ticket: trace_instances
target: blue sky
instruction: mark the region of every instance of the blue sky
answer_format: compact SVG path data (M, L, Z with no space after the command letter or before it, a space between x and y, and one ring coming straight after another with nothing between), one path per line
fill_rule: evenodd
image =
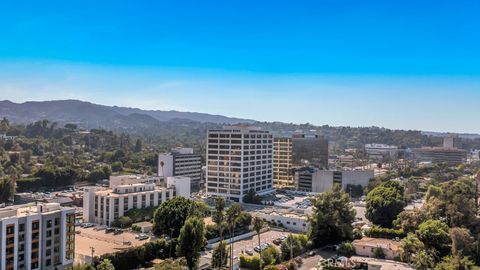
M0 6L0 98L16 101L76 98L103 104L167 110L197 111L263 120L336 125L367 126L375 125L393 128L480 133L478 118L480 111L480 3L476 1L392 1L318 0L314 1L169 1L51 1L1 1Z

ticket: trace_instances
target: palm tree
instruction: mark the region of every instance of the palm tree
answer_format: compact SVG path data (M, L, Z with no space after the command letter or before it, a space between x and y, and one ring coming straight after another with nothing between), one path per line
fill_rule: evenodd
M252 221L253 227L257 234L258 240L258 244L260 248L259 252L260 258L259 262L260 266L260 269L262 269L261 263L262 265L262 259L261 254L262 256L262 250L260 246L261 244L260 232L264 225L264 220L259 217L255 216Z
M242 211L240 204L235 203L227 210L226 215L226 220L228 224L230 233L230 269L233 269L233 241L235 226Z
M215 223L216 223L219 234L222 242L223 240L223 228L225 217L224 215L225 201L223 197L218 197L216 200L215 211L212 218ZM220 249L220 258L223 258L223 249ZM222 262L219 266L219 270L223 265Z

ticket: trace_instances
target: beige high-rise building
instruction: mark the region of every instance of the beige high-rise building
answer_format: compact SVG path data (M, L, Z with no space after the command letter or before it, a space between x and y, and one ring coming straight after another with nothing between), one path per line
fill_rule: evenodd
M252 189L259 195L263 195L274 191L273 186L273 135L257 127L237 125L239 126L227 126L222 129L214 129L208 130L207 153L206 188L206 194L214 196L222 196L234 201L241 202L247 192Z
M295 186L294 178L292 174L293 151L292 144L292 138L286 137L281 137L277 138L274 138L273 172L274 182L274 186L277 188L283 188L287 187L294 188Z

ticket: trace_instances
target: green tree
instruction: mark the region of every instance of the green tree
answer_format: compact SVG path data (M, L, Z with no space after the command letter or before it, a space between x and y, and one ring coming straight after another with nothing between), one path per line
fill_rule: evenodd
M415 254L412 259L411 264L415 269L420 270L429 270L434 268L435 262L434 256L429 252L425 250L421 250Z
M376 187L368 193L366 201L366 217L373 223L380 226L389 228L392 227L392 222L396 219L398 214L402 212L405 205L404 194L404 188L402 184L396 181L387 181Z
M12 199L15 192L15 180L10 177L3 177L5 178L0 178L0 203L4 203L7 202Z
M395 227L402 230L406 233L413 233L417 230L419 225L429 219L430 217L427 212L423 209L415 208L416 209L402 211L397 217L397 218L393 223Z
M212 258L211 262L212 268L220 268L218 269L224 268L227 264L228 257L227 244L226 242L222 240L215 246L212 252Z
M354 255L355 255L355 249L352 243L350 242L344 242L340 244L337 250L337 252L338 254L346 257L350 257Z
M293 257L297 256L303 253L305 250L308 240L306 236L304 235L294 235L290 234L282 243L280 247L281 248L281 252L282 258L284 261L292 259L292 255L294 256Z
M121 216L115 221L114 222L113 226L123 228L129 228L133 223L132 219L130 217L126 216Z
M424 243L427 249L432 249L437 252L442 257L448 254L450 250L450 242L451 242L449 234L449 229L448 225L438 220L428 220L420 225L417 234L418 238Z
M414 255L421 250L425 248L423 243L419 240L417 236L412 233L409 233L402 241L400 247L400 256L402 261L409 263L411 262Z
M451 269L460 270L467 270L474 269L475 263L468 258L469 257L453 256L447 256L442 259L442 260L435 268L435 270L453 270Z
M252 188L246 193L243 199L244 204L245 203L256 204L262 204L262 200L260 196L257 195L255 190Z
M123 170L123 163L120 161L116 161L111 164L111 168L112 172L119 172Z
M255 216L253 219L253 228L257 234L258 240L258 246L262 245L261 244L261 240L260 236L261 230L262 229L264 225L264 221L259 217ZM262 257L262 250L260 250L260 257ZM261 261L263 260L260 260L260 268L262 268Z
M242 209L240 205L236 203L235 203L227 210L226 215L226 220L229 226L230 238L234 237L235 227L236 224L240 215L241 215ZM233 248L234 244L233 241L230 241L230 269L233 269Z
M261 260L260 261L260 269L262 269L262 265L268 266L269 265L274 265L281 262L281 254L279 250L274 246L270 246L268 247L260 253Z
M197 268L198 260L200 256L199 253L204 246L206 241L205 237L204 224L203 220L197 217L189 217L185 222L185 223L180 231L180 234L178 238L177 253L178 256L185 256L187 266L189 270L193 270Z
M135 152L137 152L137 153L142 151L143 144L141 139L137 139L135 145Z
M436 188L430 187L427 193L427 206L432 217L439 219L445 219L445 222L451 227L460 227L464 226L469 227L475 223L476 207L475 199L476 201L475 186L473 180L466 178L462 178L460 179L446 182L440 185L440 191Z
M96 266L97 270L115 270L115 268L111 262L110 260L106 259L105 259L101 261L101 263Z
M320 246L324 244L335 242L340 240L351 239L353 228L351 225L355 218L355 211L351 205L348 194L342 191L340 186L335 185L332 190L318 194L313 201L313 214L309 217L310 225L309 237L315 246Z
M353 198L358 198L364 195L364 191L362 186L360 185L351 184L347 184L346 189L345 189L348 194Z
M173 237L177 237L179 234L182 227L187 219L191 214L195 215L199 215L203 217L203 214L198 211L191 211L195 203L194 201L179 196L166 201L160 204L154 214L153 230L155 234L159 236L163 234L168 235L172 234Z
M460 256L469 254L472 250L474 243L475 240L470 233L470 231L464 228L462 228L454 227L449 230L449 233L452 245L451 246L451 251L454 256Z

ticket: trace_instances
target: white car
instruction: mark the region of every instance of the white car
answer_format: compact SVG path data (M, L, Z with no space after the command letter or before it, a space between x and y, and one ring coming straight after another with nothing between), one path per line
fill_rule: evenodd
M135 238L139 240L145 240L149 238L149 236L145 234L141 233L142 234L138 234Z

